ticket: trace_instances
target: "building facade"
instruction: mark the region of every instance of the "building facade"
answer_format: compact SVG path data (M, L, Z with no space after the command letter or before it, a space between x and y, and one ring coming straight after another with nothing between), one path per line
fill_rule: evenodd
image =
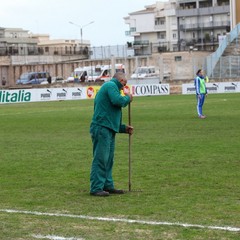
M28 32L28 30L24 30L20 28L0 28L0 56L15 55L27 55L34 54L37 50L37 40L32 38L31 37Z
M28 30L24 30L20 28L0 28L0 56L18 55L22 56L31 55L84 55L84 58L88 57L89 53L90 41L85 40L80 42L80 40L72 39L57 39L51 40L49 34L35 34L31 33L30 34Z
M51 40L48 34L33 34L26 30L19 28L0 28L0 86L14 86L17 78L24 72L37 71L48 71L52 74L58 74L54 76L65 76L67 71L66 69L69 64L70 66L70 72L74 66L74 63L80 60L88 59L90 54L89 48L90 46L90 42L71 39L59 39Z
M231 29L230 6L230 0L170 0L167 2L157 2L153 5L145 6L145 9L137 12L129 13L129 16L124 18L125 23L129 25L129 30L125 34L134 38L133 44L129 43L127 44L135 49L135 54L139 55L143 52L149 52L184 51L190 50L213 51L218 47L219 39L220 36L224 36Z
M151 54L153 52L173 51L177 50L177 40L178 42L177 33L176 2L176 0L171 0L168 2L157 2L154 4L144 7L146 9L128 14L130 15L124 18L125 23L129 25L129 30L125 34L134 38L134 40L132 43L128 43L129 47L133 47L135 51L135 55Z
M230 0L191 0L193 1L185 0L178 0L177 9L176 13L178 21L178 37L179 49L192 48L199 50L203 50L212 51L216 50L219 44L219 38L226 35L231 29L230 24Z
M233 29L240 21L240 1L238 0L230 0L230 8L231 24L231 29Z
M42 54L49 55L83 55L85 59L89 57L89 51L90 43L89 41L82 45L79 40L71 39L56 39L52 40L48 39L47 40L43 40L38 42L38 46L41 51Z

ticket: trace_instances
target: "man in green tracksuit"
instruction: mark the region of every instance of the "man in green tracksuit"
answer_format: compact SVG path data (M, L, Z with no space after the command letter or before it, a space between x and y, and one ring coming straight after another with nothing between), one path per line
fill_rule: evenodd
M110 81L103 84L96 96L94 102L94 112L90 128L90 132L93 145L93 158L90 179L90 194L94 196L109 196L109 194L124 194L123 190L115 189L112 177L112 170L114 157L115 141L115 137L116 133L124 133L133 134L133 127L122 124L122 107L126 107L132 100L132 94L128 93L124 96L121 95L120 90L128 83L124 73L118 71Z

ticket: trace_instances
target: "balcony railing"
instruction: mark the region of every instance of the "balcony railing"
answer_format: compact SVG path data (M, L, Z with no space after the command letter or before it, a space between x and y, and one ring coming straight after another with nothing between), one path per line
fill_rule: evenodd
M135 41L133 42L133 46L140 46L138 45L143 46L148 46L149 44L149 40L138 40L140 41Z
M213 22L208 21L210 22L199 23L195 22L197 23L185 24L180 24L179 28L181 31L186 30L202 29L215 28L225 28L226 26L230 26L230 21L211 21Z
M185 9L177 9L176 12L176 16L179 17L195 16L210 15L222 14L224 13L228 14L230 11L230 6L228 5L224 5L226 6L219 6L203 8L199 8Z
M161 24L163 25L155 25L154 28L156 30L162 31L166 31L166 24Z

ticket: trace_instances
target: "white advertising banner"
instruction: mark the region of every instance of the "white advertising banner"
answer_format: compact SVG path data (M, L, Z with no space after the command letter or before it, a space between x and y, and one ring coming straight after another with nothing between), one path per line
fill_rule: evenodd
M231 93L240 92L240 82L218 82L214 83L206 83L206 88L207 86L208 93ZM191 84L182 84L182 94L194 94L196 93L194 84L193 83Z
M86 96L84 96L84 89L81 87L77 87L79 88L56 88L38 89L34 89L37 90L37 91L34 97L35 97L35 100L32 101L47 101L66 100L77 100L86 98Z
M49 88L29 89L7 90L0 90L0 104L14 103L29 102L54 101L63 100L74 100L87 99L91 99L95 98L96 94L100 88L100 86L89 86L87 87L82 87L60 88ZM142 85L129 85L125 87L135 96L163 95L169 95L170 93L169 84L146 84Z
M131 92L133 95L134 96L144 96L161 95L169 95L170 93L170 91L169 84L150 84L152 85L146 84L142 84L140 85L132 85L130 86Z

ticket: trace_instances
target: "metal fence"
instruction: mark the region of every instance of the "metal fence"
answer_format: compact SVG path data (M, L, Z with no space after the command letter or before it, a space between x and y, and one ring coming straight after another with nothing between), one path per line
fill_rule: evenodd
M129 42L125 45L108 46L92 47L90 49L90 57L92 60L99 59L104 59L111 58L111 56L119 57L124 58L122 57L144 56L148 56L156 53L173 52L177 52L197 50L206 51L213 51L217 49L218 45L218 41L210 42L206 42L202 43L191 41L181 41L173 43L172 42L164 41L156 43L145 41L139 41L135 42Z
M180 40L175 42L163 41L159 42L139 41L129 42L124 45L105 46L93 47L48 47L30 46L26 47L10 46L0 46L0 56L16 56L49 55L47 56L54 55L64 56L69 55L82 55L92 60L97 59L104 59L111 58L111 56L120 57L145 56L155 53L172 52L184 51L188 51L194 49L204 51L212 51L218 46L218 42L213 42L211 43L207 42L203 42L201 46L199 45L200 43L192 41L184 41Z
M232 69L229 65L228 69L224 69L226 67L222 64L226 61L225 60L222 56L228 47L233 52L230 52L229 55L239 55L238 48L239 50L239 40L240 26L240 22L222 41L217 50L213 53L207 58L207 74L210 76L218 75L219 70L220 72L219 74L222 75L227 74L228 72L232 74L231 71L235 66L236 65L234 62L234 66ZM223 70L220 70L222 66ZM234 51L237 50L235 54ZM229 47L232 45L232 48ZM235 58L233 61L235 62Z
M240 56L223 56L225 57L220 57L219 60L214 69L212 72L211 77L216 78L240 78Z

